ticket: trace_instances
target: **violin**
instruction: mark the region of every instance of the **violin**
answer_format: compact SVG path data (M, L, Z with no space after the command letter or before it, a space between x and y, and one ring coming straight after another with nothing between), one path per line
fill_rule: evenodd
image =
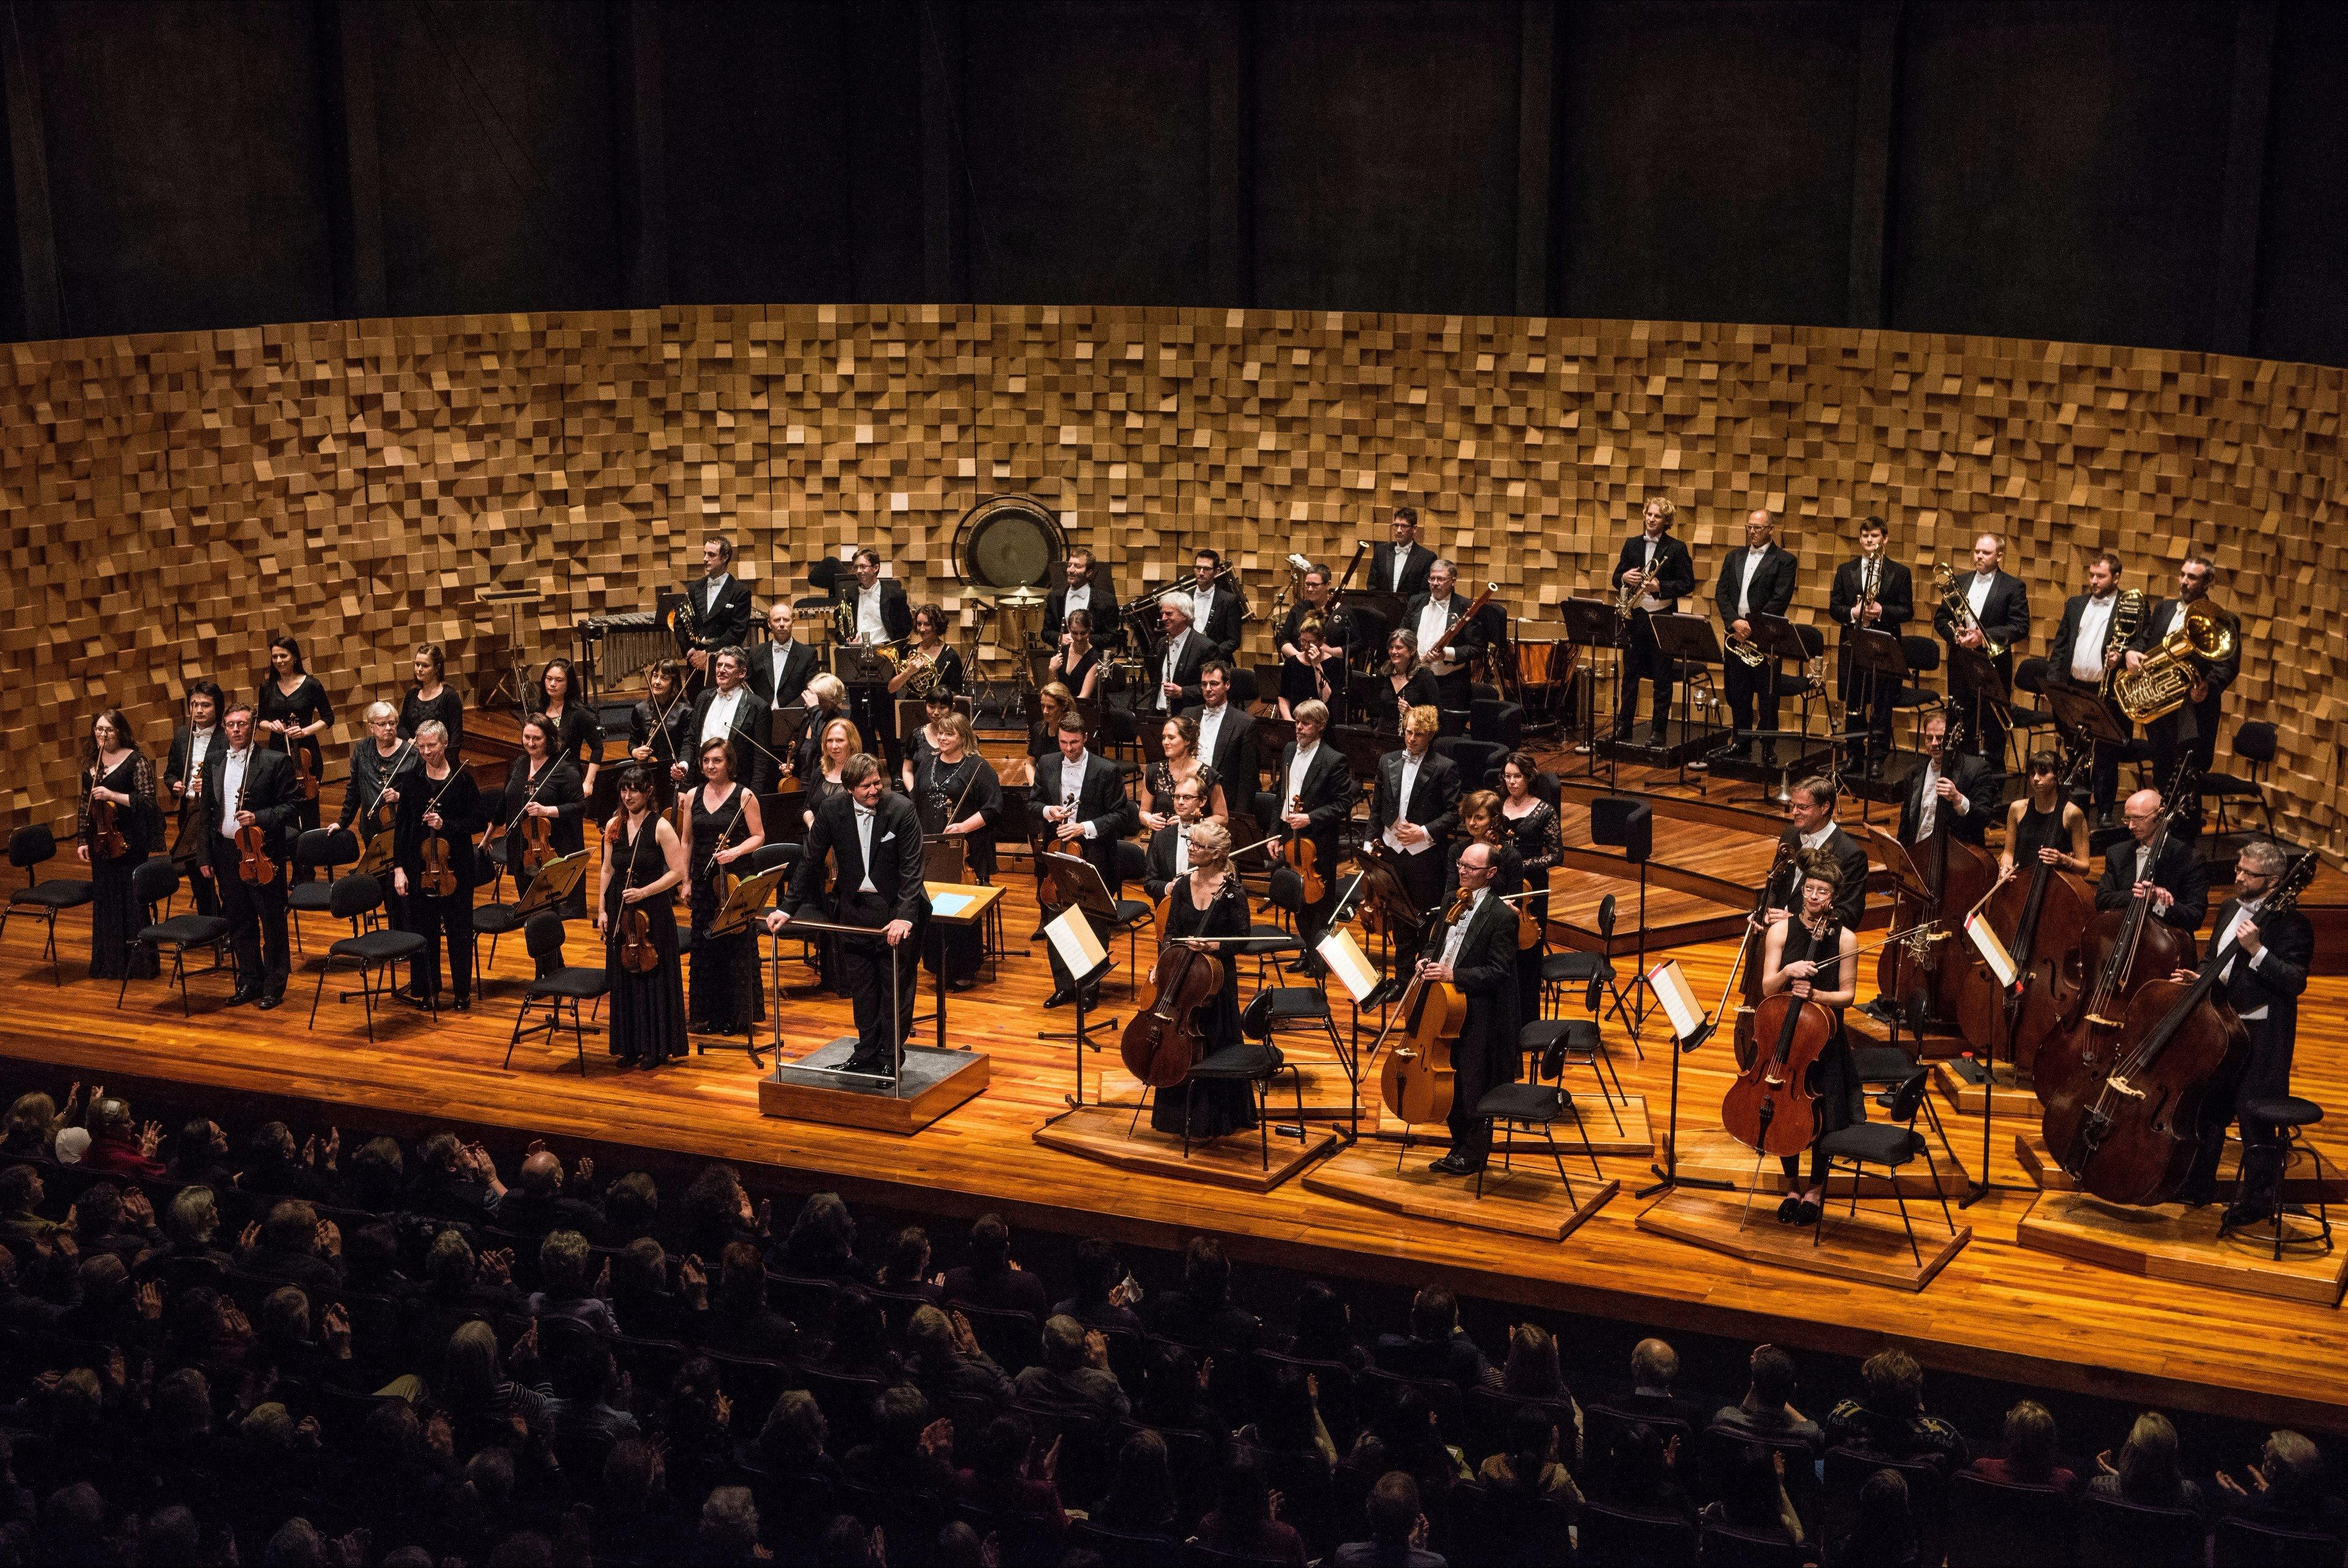
M660 966L661 955L652 938L648 913L640 904L624 904L617 922L621 968L630 973L640 975L653 973ZM645 836L656 837L657 815L648 813L645 820L632 838L628 868L623 878L623 888L633 885L634 865Z
M91 835L91 856L93 860L109 861L129 854L128 841L119 825L118 808L115 802L92 799L89 807ZM92 790L97 788L100 770L93 767Z
M1468 1003L1465 994L1451 981L1434 981L1415 974L1389 1031L1400 1021L1405 1036L1383 1064L1380 1092L1385 1108L1406 1126L1443 1122L1450 1115L1457 1086L1452 1050L1465 1025ZM1471 903L1471 896L1463 890L1445 912L1440 925L1447 927L1457 921Z
M1745 1065L1725 1096L1721 1112L1724 1128L1741 1143L1759 1153L1790 1157L1807 1150L1817 1135L1816 1094L1809 1084L1810 1071L1836 1036L1836 1019L1826 1007L1787 990L1763 998L1753 1016L1756 1039L1768 1043ZM1828 924L1828 938L1838 943L1839 927Z
M1318 904L1326 895L1326 886L1318 866L1318 846L1303 833L1292 832L1284 839L1282 852L1284 862L1298 874L1302 884L1303 902L1308 905ZM1302 812L1301 794L1292 795L1288 807L1290 813Z
M2065 1078L2048 1104L2044 1127L2049 1147L2082 1190L2111 1203L2145 1206L2167 1203L2182 1188L2198 1154L2204 1103L2218 1088L2238 1082L2250 1050L2247 1030L2216 989L2224 964L2212 960L2192 980L2148 979L2127 1002L2124 1017L2109 1036L2091 1036L2075 1074ZM2261 904L2257 918L2263 922L2292 908L2317 860L2312 853L2298 857Z
M458 890L458 879L450 860L450 846L445 835L434 835L424 839L420 850L422 865L421 888L425 893L438 899L454 896Z
M526 818L523 830L523 848L521 862L523 870L533 876L541 871L556 856L551 837L552 818L532 815Z
M305 800L314 801L320 794L320 781L312 764L308 749L290 732L283 735L289 752L295 764L297 783L302 795Z
M239 875L242 881L251 886L273 883L277 874L277 865L266 853L267 833L257 821L238 826L233 838L239 854ZM250 774L249 769L238 792L237 812L244 811L249 788Z
M1181 1084L1205 1050L1205 1039L1197 1020L1197 1009L1213 999L1222 987L1224 962L1217 956L1178 938L1162 946L1159 958L1157 992L1149 1007L1135 1015L1123 1030L1119 1051L1126 1069L1146 1085L1163 1091ZM1160 908L1169 908L1173 896L1170 891Z

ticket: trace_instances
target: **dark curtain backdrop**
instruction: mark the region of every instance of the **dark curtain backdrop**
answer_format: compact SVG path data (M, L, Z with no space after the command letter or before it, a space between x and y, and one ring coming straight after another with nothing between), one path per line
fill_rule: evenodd
M2348 293L2334 282L2348 221L2348 24L2332 0L0 0L10 200L0 204L0 328L12 337L84 336L326 318L757 302L1061 302L1769 322L2078 339L2348 364Z

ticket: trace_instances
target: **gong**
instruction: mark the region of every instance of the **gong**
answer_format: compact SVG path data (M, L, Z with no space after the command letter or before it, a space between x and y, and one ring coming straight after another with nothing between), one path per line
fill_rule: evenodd
M1067 554L1067 539L1056 516L1044 503L1028 496L1012 495L984 498L965 514L957 526L953 543L953 559L961 579L978 593L1001 592L1044 586Z

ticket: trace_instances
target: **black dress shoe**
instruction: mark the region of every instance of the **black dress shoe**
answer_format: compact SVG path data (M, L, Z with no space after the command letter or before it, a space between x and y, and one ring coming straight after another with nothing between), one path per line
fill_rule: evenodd
M1476 1173L1480 1166L1454 1152L1431 1163L1428 1168L1434 1173L1448 1175L1468 1175Z
M283 999L283 992L265 991L260 997L256 1004L259 1010L271 1010L281 1005Z
M2206 1206L2214 1200L2214 1187L2212 1184L2189 1184L2178 1194L2174 1201L2185 1208L2190 1210Z
M225 1004L230 1007L248 1005L259 999L263 993L259 985L240 985L236 987Z
M1100 1006L1100 989L1098 983L1095 982L1083 988L1081 995L1082 1007L1088 1011Z
M1648 733L1645 743L1649 747L1661 748L1667 746L1668 743L1666 732L1661 728L1653 728Z
M2274 1207L2271 1196L2240 1199L2228 1205L2223 1213L2222 1226L2228 1229L2240 1229L2255 1225L2272 1227Z
M1075 993L1071 989L1064 987L1056 989L1047 997L1044 1004L1047 1009L1059 1009L1069 1005L1074 999Z
M461 995L455 997L451 1004L453 1010L459 1012L466 1012L469 1010L470 999L469 996Z
M1782 1199L1776 1210L1776 1219L1781 1224L1790 1225L1796 1223L1801 1204L1799 1194L1789 1194Z
M1821 1219L1822 1212L1820 1203L1805 1197L1799 1202L1795 1222L1798 1226L1816 1226Z
M1774 747L1764 747L1761 755L1761 764L1765 768L1776 769L1780 767L1779 756Z

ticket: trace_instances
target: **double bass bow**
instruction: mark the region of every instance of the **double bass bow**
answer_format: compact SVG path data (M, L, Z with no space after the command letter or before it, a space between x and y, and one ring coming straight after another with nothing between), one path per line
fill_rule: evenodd
M2134 1206L2168 1203L2183 1187L2199 1151L2204 1102L2216 1089L2238 1081L2250 1047L2246 1029L2217 989L2226 948L2219 948L2191 980L2148 979L2133 994L2108 1043L2064 1082L2061 1107L2050 1099L2044 1126L2048 1145L2082 1190L2108 1202ZM2263 922L2290 910L2315 868L2316 857L2311 851L2297 857L2260 904L2258 919Z

